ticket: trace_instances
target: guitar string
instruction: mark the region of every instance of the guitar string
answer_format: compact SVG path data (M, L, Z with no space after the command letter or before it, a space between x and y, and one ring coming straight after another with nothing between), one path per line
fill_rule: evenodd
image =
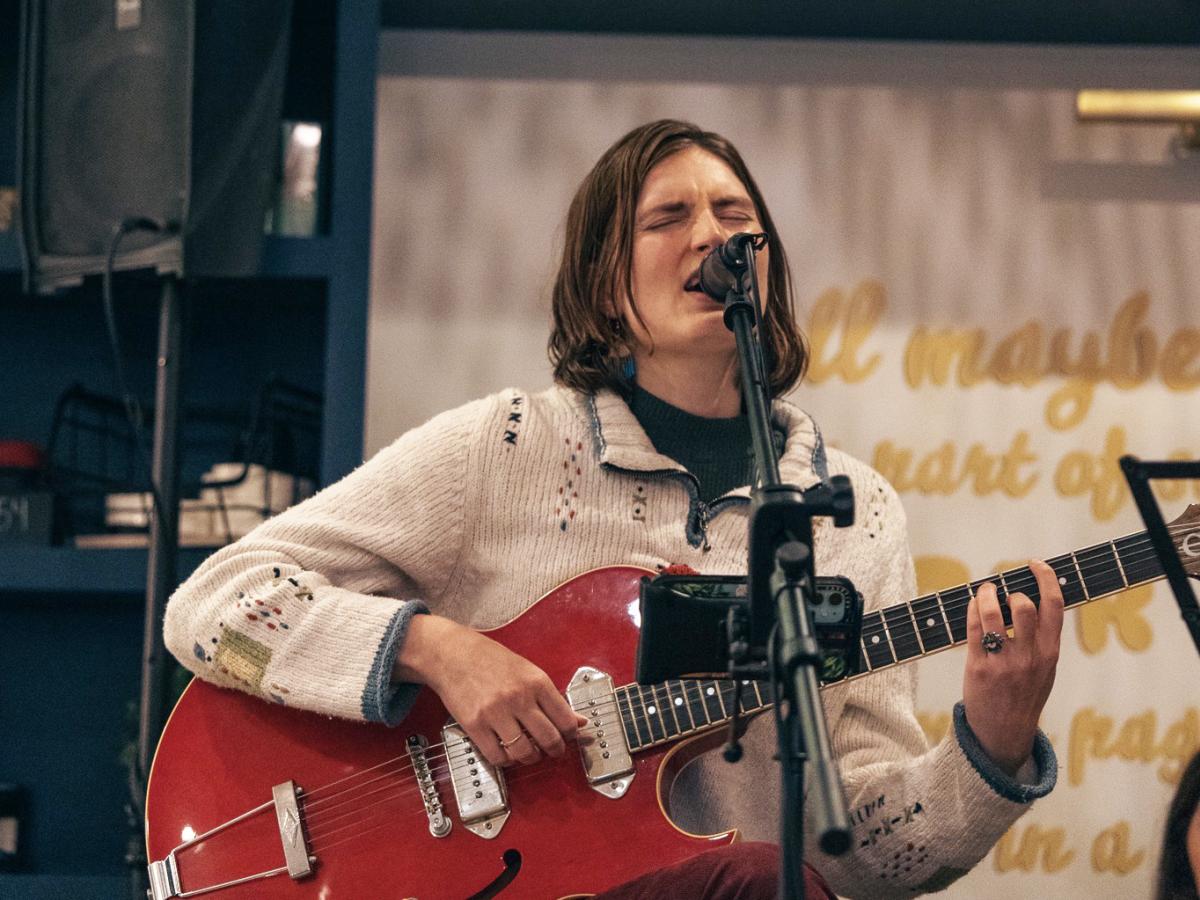
M360 807L352 806L364 797L388 789L386 785L369 791L363 790L374 783L409 775L412 766L401 765L396 769L379 773L376 778L356 785L323 800L326 804L335 798L341 801L331 807L314 804L323 808L315 811L321 813L323 825L346 814L353 814ZM450 765L440 768L430 767L431 779L436 785L454 778L456 773L471 764L457 763L450 758L452 753L457 759L470 758L471 751L463 749L450 752L440 757L446 759ZM506 772L520 773L504 777L509 785L528 774L536 774L544 760L529 765L507 768ZM707 717L704 724L696 724L694 712L689 714L692 728L685 728L676 720L680 727L680 734L701 731L708 727L720 727L722 721L713 722ZM421 787L414 777L412 784L404 786L408 793L420 793ZM341 816L329 816L334 810L343 809L349 805L354 807ZM619 700L596 705L620 708ZM312 820L311 806L306 802L306 819ZM749 714L758 708L756 703L755 708L748 708L744 711ZM372 768L377 769L388 764L384 763Z
M1151 555L1154 555L1152 546L1150 554L1134 552L1133 553L1127 552L1123 555L1115 548L1115 540L1108 544L1101 544L1091 548L1086 549L1090 551L1101 550L1105 551L1106 555L1112 553L1112 558L1120 561L1122 565L1136 565L1143 561ZM1029 581L1036 586L1036 581L1033 577L1032 572L1026 567L1008 571L1003 573L1006 577L1004 581L1006 585L1011 581L1016 581L1020 579L1024 581ZM451 776L455 768L454 763L450 759L449 753L445 754L434 754L435 759L445 758L450 764L449 768L440 771L434 778L434 783L442 782ZM1090 563L1085 560L1083 565L1080 566L1081 569L1085 568L1091 573L1101 568L1110 570L1114 568L1112 561L1098 560ZM926 597L918 598L908 603L910 607L922 601L932 602L936 603L941 593L949 593L956 590L961 590L965 587L970 586L961 586L957 588L951 588L944 592L940 592ZM361 776L370 772L371 768L358 773L354 773L344 778L315 790L310 797L320 791L324 791L333 786L349 779ZM940 604L945 611L958 613L966 605L961 598L956 601L951 601L949 604L945 603ZM689 717L691 718L693 727L689 729L680 728L680 732L696 730L704 726L697 726L695 722L694 714L690 706L692 701L687 699ZM326 801L331 800L338 796L358 790L373 782L368 782L365 784L360 784L325 799ZM619 701L614 694L614 699L601 704L602 708L608 709L614 707L619 707ZM406 768L411 772L411 760L408 760L409 764L407 767L403 766L389 774L394 775L404 774ZM879 627L874 633L883 633L886 624L881 614L878 619ZM916 639L917 631L914 630L913 637L907 640L907 646L913 646L920 644ZM372 769L377 769L399 760L404 760L404 757L397 757L392 760L380 764ZM1181 532L1191 530L1187 526L1171 527L1169 531ZM526 772L532 769L538 768L538 763L531 766L523 766L516 771ZM1147 539L1145 533L1137 537L1137 543L1145 543ZM469 751L464 749L460 754L460 758L466 758ZM519 780L519 777L516 776L505 779L509 782ZM670 699L670 688L666 687L664 691ZM1068 556L1076 556L1080 553L1088 551L1079 551L1076 553L1066 555ZM419 785L410 789L415 792L420 790ZM1123 549L1127 551L1132 550L1133 544ZM1060 557L1064 566L1067 557ZM701 681L693 681L697 686L704 683ZM651 736L653 739L653 729L647 729ZM1143 579L1146 580L1153 580L1162 576L1157 574L1153 579ZM667 730L664 726L664 735L673 737L675 735L666 735ZM686 699L686 687L683 687L683 694ZM595 708L595 706L587 706L580 709ZM306 803L306 811L310 808L308 803ZM631 709L630 712L636 714L636 710ZM990 579L982 579L979 583L989 580ZM1018 589L1024 588L1024 585L1020 585ZM701 704L703 708L703 700L701 697ZM969 595L966 600L969 604ZM676 720L678 725L683 725ZM956 615L956 621L960 620ZM896 604L902 606L906 604ZM977 584L973 581L972 585ZM678 683L683 684L682 680ZM1117 540L1126 540L1123 538ZM313 803L314 806L319 804ZM873 611L877 613L880 611Z
M367 792L362 790L371 784L390 778L408 775L408 767L402 766L391 772L386 772L369 782L357 785L335 796L343 800L332 807L326 807L321 810L321 827L350 815L357 816L363 807L355 805L365 797L388 789L388 784ZM510 784L537 773L548 760L543 759L537 763L510 768L504 771L516 774L504 776L506 783ZM724 722L719 719L715 722L706 715L704 724L697 724L695 714L690 709L688 718L692 723L691 728L684 728L678 717L674 717L681 734L701 731L711 727L720 727ZM460 770L465 766L452 763L448 767L435 770L431 768L431 779L435 785L453 779L455 770ZM421 793L421 787L414 777L412 783L403 785L400 793L405 796ZM754 712L759 708L756 702L752 708L743 702L744 712L748 714ZM455 752L459 758L469 757L470 751L460 750ZM315 829L317 824L310 821L314 818L310 813L306 804L306 818ZM376 802L383 802L394 799L394 795L387 795ZM339 809L346 810L339 815L333 816L329 814ZM615 701L606 705L619 707L619 702ZM684 685L684 680L676 680L677 685ZM640 744L632 750L642 749L645 745ZM356 792L360 792L352 797L346 795ZM686 696L686 685L681 692ZM666 688L664 692L670 695L670 689ZM700 697L698 690L695 696ZM678 736L670 733L670 737Z
M923 633L919 626L910 631L908 625L915 625L918 607L923 617L939 610L945 611L954 637L953 645L965 641L964 623L972 589L988 581L996 582L998 591L1007 594L1037 590L1036 578L1028 567L1023 567L917 598L868 613L872 621L863 623L861 634L864 654L870 660L865 641L872 637L881 637L874 645L886 650L885 639L890 635L893 646L906 652L896 654L894 662L885 660L883 665L875 665L871 671L909 659L924 651L923 641L917 638ZM1100 571L1120 571L1113 560L1119 559L1122 567L1135 568L1157 557L1153 547L1146 552L1140 546L1148 543L1148 538L1143 534L1134 536L1121 554L1113 546L1102 544L1086 549L1090 551L1104 551L1109 559L1070 560L1074 553L1057 558L1068 579L1067 586L1075 575L1076 588L1082 593L1073 606L1126 590L1124 582L1115 590L1090 598L1086 592L1086 579ZM883 614L885 610L901 609L907 605L913 612L913 621L901 618L899 622L888 622ZM1158 569L1150 578L1140 578L1132 586L1152 582L1165 576ZM930 627L926 619L926 628L940 639L945 630L936 623ZM903 634L899 636L890 634L890 629L897 626ZM945 595L955 595L966 590L968 595L945 599ZM1005 576L1003 584L1009 587L1006 593L999 582L1000 574ZM1189 526L1179 526L1175 532L1190 532ZM1001 599L1002 612L1008 609L1008 603ZM941 644L936 649L947 649L951 644Z
M308 792L306 796L306 808L316 808L339 797L345 791L325 796L329 790L351 779L365 776L384 767L399 763L401 768L384 774L390 774L413 767L411 757L399 755L368 768L355 772ZM701 709L706 709L705 696L714 697L719 690L724 701L724 694L732 694L733 682L713 679L676 679L676 684L687 685L681 690L676 687L676 694L682 694L686 704L693 706L698 703ZM436 762L448 758L451 753L456 753L458 759L469 759L471 751L479 749L467 740L461 749L447 750L443 753L429 752L447 747L446 742L425 746L423 756L427 762ZM616 692L628 686L622 686L609 694L610 698L593 705L589 703L571 708L579 711L594 711L606 716L614 711L624 712ZM691 717L694 727L686 730L699 730L715 723L706 713L705 722L697 725L694 712ZM650 712L657 704L651 702L643 714L644 719L657 715L658 711ZM630 699L627 703L632 718L637 712ZM696 699L687 699L688 687L693 689ZM624 721L605 723L620 726L624 729ZM670 698L670 687L661 690ZM363 785L355 785L345 790L354 790ZM470 763L465 763L455 767L461 769ZM723 714L718 722L729 718ZM651 691L651 686L644 686L644 690ZM684 705L676 703L677 708ZM659 700L657 706L663 706ZM648 727L647 733L653 733Z

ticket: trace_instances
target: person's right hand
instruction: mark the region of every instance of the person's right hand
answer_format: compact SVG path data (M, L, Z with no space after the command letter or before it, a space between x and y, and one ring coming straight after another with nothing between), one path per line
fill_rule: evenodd
M440 616L416 615L410 620L408 632L393 669L396 680L425 683L437 693L444 706L491 764L502 765L517 762L528 764L539 760L543 753L557 757L565 751L565 741L575 740L578 728L588 720L574 711L546 674L534 664L481 633Z

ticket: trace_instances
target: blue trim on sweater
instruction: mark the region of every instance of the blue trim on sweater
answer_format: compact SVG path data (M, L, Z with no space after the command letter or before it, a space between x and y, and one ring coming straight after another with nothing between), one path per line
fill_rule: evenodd
M426 614L430 611L422 601L414 600L404 603L388 623L372 664L362 696L362 712L364 720L396 726L405 717L415 701L421 685L412 683L391 683L391 676L399 649L402 644L413 616L417 614Z
M976 771L997 794L1012 802L1026 804L1046 795L1054 788L1057 780L1057 758L1052 746L1043 732L1039 729L1035 736L1032 755L1038 770L1038 782L1032 785L1022 784L1002 770L985 752L971 729L966 717L965 705L961 701L954 706L953 719L956 738L965 755Z

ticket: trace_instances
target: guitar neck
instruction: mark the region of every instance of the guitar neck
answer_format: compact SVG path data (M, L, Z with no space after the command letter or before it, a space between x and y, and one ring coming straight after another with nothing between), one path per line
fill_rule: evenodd
M1007 598L1010 593L1023 593L1039 604L1041 595L1031 568L1023 566L863 615L858 678L966 642L968 603L980 586L989 581L995 584L1006 625L1012 625ZM769 691L756 682L743 682L739 697L736 683L727 679L684 679L649 685L630 684L615 689L631 753L710 729L729 722L736 702L742 714L755 713L771 705ZM1140 532L1046 560L1058 578L1066 607L1070 608L1165 577L1147 532Z
M858 677L964 643L966 639L968 602L986 581L995 584L1006 626L1012 624L1011 613L1007 600L1010 593L1024 593L1037 605L1041 600L1036 578L1029 567L1019 567L952 588L918 597L914 600L864 614ZM1147 532L1140 532L1046 560L1056 575L1067 607L1071 608L1165 577Z

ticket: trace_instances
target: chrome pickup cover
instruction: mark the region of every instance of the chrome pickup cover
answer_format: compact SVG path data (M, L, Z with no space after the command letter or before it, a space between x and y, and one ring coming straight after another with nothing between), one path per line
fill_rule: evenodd
M567 698L574 709L588 718L588 724L579 729L579 749L587 781L600 794L615 799L623 796L635 774L611 677L605 673L590 667L581 667L575 673L566 691Z
M502 770L494 767L474 748L464 730L452 721L443 728L442 735L452 776L451 780L460 818L466 828L481 837L490 839L497 836L509 815L506 790Z

